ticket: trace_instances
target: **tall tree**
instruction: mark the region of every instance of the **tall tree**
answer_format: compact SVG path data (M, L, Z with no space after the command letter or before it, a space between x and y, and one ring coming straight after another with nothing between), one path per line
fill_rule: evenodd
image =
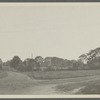
M14 56L12 60L10 62L10 66L13 68L17 69L17 66L18 68L21 62L22 64L22 60L17 56Z
M88 61L88 57L87 54L81 54L83 55L79 56L79 61L83 62L85 65Z
M43 64L44 60L41 56L37 56L36 58L35 56L35 61L39 64L40 70Z
M30 58L27 59L23 62L24 63L24 65L26 65L24 66L26 70L26 71L39 70L39 64L34 59L29 59ZM25 66L26 66L26 67Z

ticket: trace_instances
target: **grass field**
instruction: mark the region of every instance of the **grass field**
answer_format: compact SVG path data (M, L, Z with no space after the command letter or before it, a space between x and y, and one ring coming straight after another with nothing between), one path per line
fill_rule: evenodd
M66 94L64 95L71 94L100 94L100 70L82 70L78 71L49 71L41 72L39 71L31 73L27 72L27 75L26 73L14 72L10 71L4 72L8 75L5 77L0 78L0 94L4 94L8 95L13 94L21 94L26 95L24 94L31 95L29 94L36 95L47 95L51 94L53 95ZM27 76L29 76L30 73L31 78ZM4 76L3 74L0 75Z
M56 84L56 82L60 83L55 86L56 93L57 92L59 94L100 94L100 70L79 70L77 71L58 71L54 72L56 71L45 72L47 71L43 72L36 72L30 73L30 77L32 78L39 79L44 79L48 80L49 79L53 79L53 81L49 82L51 83L55 83ZM59 80L55 80L56 79L62 79L58 81Z
M90 78L87 80L78 81L70 82L70 84L66 84L68 83L58 85L55 87L56 91L60 94L100 94L100 78L95 77L95 79L92 78L91 80Z
M39 79L59 79L72 78L82 77L91 76L100 75L100 70L76 70L78 71L74 70L76 71L42 71L30 72L26 72L27 75L32 78Z

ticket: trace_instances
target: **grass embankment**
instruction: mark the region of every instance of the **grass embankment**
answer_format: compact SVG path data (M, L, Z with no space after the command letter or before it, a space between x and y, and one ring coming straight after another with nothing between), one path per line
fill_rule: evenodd
M82 77L91 76L100 75L100 70L79 70L75 71L41 71L27 72L26 73L29 77L37 79L59 79L72 78Z
M26 75L20 73L9 71L7 72L8 76L7 77L0 79L0 94L8 94L6 95L11 94L18 94L23 93L24 95L24 89L27 87L31 86L33 84L33 80L32 82L31 79Z

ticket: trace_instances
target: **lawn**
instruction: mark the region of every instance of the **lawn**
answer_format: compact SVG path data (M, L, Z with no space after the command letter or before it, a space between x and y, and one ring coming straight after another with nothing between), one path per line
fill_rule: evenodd
M91 76L100 75L100 70L76 70L78 71L74 70L76 71L41 71L27 72L26 73L29 77L37 79L60 79L71 78L82 77Z

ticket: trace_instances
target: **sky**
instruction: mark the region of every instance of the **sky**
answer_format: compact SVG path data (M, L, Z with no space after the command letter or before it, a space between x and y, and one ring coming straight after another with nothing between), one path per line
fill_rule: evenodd
M92 49L94 49L98 47L100 47L100 5L84 5L68 4L56 5L58 4L52 5L48 5L50 6L40 4L39 6L37 3L37 6L34 4L30 6L19 5L21 6L12 6L8 5L4 6L0 5L0 58L4 61L6 61L12 59L12 57L17 55L18 56L23 60L31 57L31 53L33 53L33 59L37 56L48 57L46 56L54 57L54 56L66 59L77 59L80 55L88 52Z

